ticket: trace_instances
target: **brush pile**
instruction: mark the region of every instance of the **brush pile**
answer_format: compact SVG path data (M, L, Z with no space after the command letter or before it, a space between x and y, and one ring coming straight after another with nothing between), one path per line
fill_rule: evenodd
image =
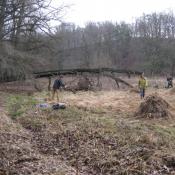
M71 92L76 93L76 91L84 91L93 90L94 89L93 84L94 84L92 80L93 79L91 79L87 77L81 77L75 85L70 85L65 88L65 90L69 91L73 91Z
M142 102L138 109L138 110L135 114L135 116L145 118L168 118L172 116L172 115L169 110L170 105L163 99L155 94L153 95L151 95L146 98L144 102Z

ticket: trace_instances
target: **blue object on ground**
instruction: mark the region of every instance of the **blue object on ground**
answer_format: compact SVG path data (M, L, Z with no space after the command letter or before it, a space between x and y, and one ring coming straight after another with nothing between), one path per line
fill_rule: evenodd
M48 108L49 106L49 104L45 103L41 103L43 104L38 104L37 107L42 108Z

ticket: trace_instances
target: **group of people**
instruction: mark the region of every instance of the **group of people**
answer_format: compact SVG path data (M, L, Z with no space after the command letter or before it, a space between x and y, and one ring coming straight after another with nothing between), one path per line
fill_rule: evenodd
M52 99L53 101L56 93L57 100L59 100L58 91L58 90L62 88L66 88L66 87L62 80L63 76L59 76L54 82L52 92ZM144 73L143 72L140 76L139 83L138 81L138 85L140 92L140 96L142 100L145 96L145 91L148 86L148 82L145 76L144 77ZM166 88L172 88L173 86L173 78L170 76L168 76L166 80L167 82Z
M142 73L139 80L138 84L140 92L140 96L142 100L145 96L145 91L148 85L148 82L145 76L144 77L144 73ZM167 76L166 81L165 89L166 88L172 88L173 86L173 77L171 76Z

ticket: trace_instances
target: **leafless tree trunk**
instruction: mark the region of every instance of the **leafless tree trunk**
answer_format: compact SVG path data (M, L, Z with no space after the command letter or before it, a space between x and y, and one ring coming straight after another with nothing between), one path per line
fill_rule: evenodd
M0 3L0 41L1 41L3 37L4 27L5 15L6 1L7 0L1 0Z

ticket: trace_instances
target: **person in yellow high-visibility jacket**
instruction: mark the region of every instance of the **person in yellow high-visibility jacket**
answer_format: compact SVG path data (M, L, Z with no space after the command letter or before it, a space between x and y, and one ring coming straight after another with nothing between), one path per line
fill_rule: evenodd
M145 78L143 72L140 77L138 85L140 90L140 96L142 100L145 96L145 91L148 85L147 79Z

